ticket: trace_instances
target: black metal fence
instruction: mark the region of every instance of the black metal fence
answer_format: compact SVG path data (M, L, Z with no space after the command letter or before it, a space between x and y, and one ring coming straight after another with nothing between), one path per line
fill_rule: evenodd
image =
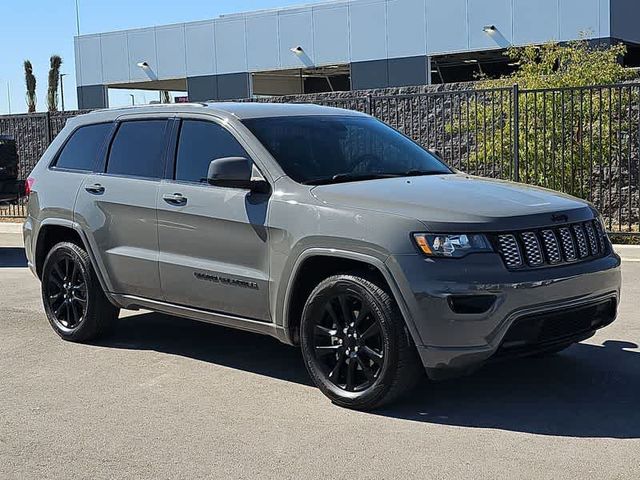
M640 222L640 83L540 90L522 90L517 86L489 89L453 90L426 93L359 95L346 92L324 95L260 98L252 101L305 102L345 108L369 113L398 129L427 148L437 150L443 159L453 167L471 174L538 185L571 194L592 201L602 213L611 233L638 234ZM25 177L50 142L60 130L67 118L81 112L69 112L65 114L43 114L0 117L0 134L14 135L18 143L21 176ZM24 216L24 207L19 204L7 212L0 207L0 216Z
M6 135L15 138L19 162L18 167L18 180L26 180L26 179L38 160L55 137L62 129L68 119L84 112L80 111L69 112L43 113L0 116L0 135ZM26 213L26 201L17 194L15 199L0 203L0 218L17 218L24 217Z

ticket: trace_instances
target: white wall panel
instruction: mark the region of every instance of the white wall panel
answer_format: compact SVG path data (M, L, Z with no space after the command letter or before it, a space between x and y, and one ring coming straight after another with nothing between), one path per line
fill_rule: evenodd
M186 61L187 77L211 75L216 74L214 39L214 22L212 21L185 24Z
M350 58L349 45L349 15L348 11L349 7L345 5L338 6L321 6L312 8L315 56L315 63L319 65L335 63L343 63Z
M533 2L530 0L514 0L514 36L513 43L516 45L523 45L529 43L541 43L559 39L558 8L558 0L537 0Z
M158 70L155 36L155 28L146 29L132 30L127 32L129 51L129 68L131 81L141 81L148 80L148 77L142 69L136 65L141 62L147 62L153 71L157 74Z
M466 0L427 0L427 7L426 11L427 23L427 48L429 53L433 54L463 51L468 48L468 34L467 11Z
M589 31L591 37L608 37L611 33L611 0L354 0L219 17L214 20L78 37L75 44L78 86L144 81L149 79L136 64L145 60L160 78L178 78L240 72L285 69L298 67L461 52L545 42L551 40L569 40L579 38L580 32ZM498 35L492 37L481 30L484 25L496 25ZM303 47L304 55L293 54L290 49L297 46Z
M103 77L104 82L108 84L119 83L125 83L129 81L130 75L129 69L127 36L126 32L115 32L101 35L101 53Z
M581 32L588 32L590 37L599 37L599 0L560 0L560 40L565 41L578 38Z
M385 58L387 57L386 37L386 30L387 26L386 17L386 1L373 1L375 2L364 1L354 2L350 5L351 49L351 60L355 62Z
M512 20L512 0L468 0L469 43L472 50L503 48L508 48L512 43L512 33L513 29ZM496 26L496 31L488 34L483 31L483 26L492 25Z
M186 76L186 57L185 28L184 24L168 26L157 27L155 31L156 39L158 66L158 75L160 79L183 78Z
M305 61L310 62L314 61L313 25L311 8L302 8L278 12L279 28L279 44L280 66L283 68L298 68L305 65ZM290 49L300 45L304 49L305 57L296 56Z
M103 83L100 40L100 35L78 37L78 49L80 57L79 67L81 70L82 85L98 85Z
M83 84L81 72L82 71L81 66L81 57L79 43L79 38L74 36L74 44L75 66L75 70L76 86L82 86Z
M276 12L272 12L262 15L247 15L246 19L247 41L247 49L248 67L250 71L269 70L273 70L279 67L278 23L278 17Z
M389 0L387 4L387 31L388 53L389 58L406 57L425 55L427 50L425 11L425 0Z
M611 1L616 2L619 0L599 0L599 7L600 11L599 13L600 27L599 37L608 37L612 36L611 29ZM636 7L636 13L638 8ZM633 40L630 37L629 40Z
M245 21L244 17L235 17L232 19L221 19L215 21L215 38L216 68L218 74L245 72L247 71L247 57L246 48Z

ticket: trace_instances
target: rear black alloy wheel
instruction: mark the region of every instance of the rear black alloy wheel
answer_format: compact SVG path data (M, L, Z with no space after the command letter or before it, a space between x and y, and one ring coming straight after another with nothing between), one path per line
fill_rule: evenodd
M335 404L349 408L365 410L373 409L389 403L408 391L424 373L402 316L393 298L383 286L366 278L364 271L362 276L355 274L343 274L330 277L322 281L310 294L302 312L300 335L302 351L307 369L313 381Z
M385 349L380 322L362 297L353 291L327 299L323 311L314 318L314 355L319 364L323 366L328 379L338 388L351 392L366 390L378 379L385 360Z
M44 262L41 278L43 303L49 322L58 335L67 341L84 342L97 339L113 327L118 317L119 309L110 303L102 289L90 259L86 251L78 245L68 242L61 242L54 246L48 254Z
M74 257L69 254L62 254L52 266L48 277L45 281L44 290L45 299L48 303L54 320L60 329L74 330L84 321L87 305L87 283L84 272Z

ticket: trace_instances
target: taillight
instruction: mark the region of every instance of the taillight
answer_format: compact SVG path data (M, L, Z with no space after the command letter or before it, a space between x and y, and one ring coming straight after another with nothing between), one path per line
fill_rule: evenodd
M27 198L31 194L33 186L35 182L35 179L31 177L30 177L26 180L24 188L25 192L24 193Z

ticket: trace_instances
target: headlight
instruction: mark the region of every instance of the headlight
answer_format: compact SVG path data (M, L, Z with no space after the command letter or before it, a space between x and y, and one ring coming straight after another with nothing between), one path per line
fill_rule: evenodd
M432 257L441 257L460 258L472 253L489 252L494 251L490 243L485 235L479 234L435 234L417 233L413 235L415 242L420 250L425 254Z

